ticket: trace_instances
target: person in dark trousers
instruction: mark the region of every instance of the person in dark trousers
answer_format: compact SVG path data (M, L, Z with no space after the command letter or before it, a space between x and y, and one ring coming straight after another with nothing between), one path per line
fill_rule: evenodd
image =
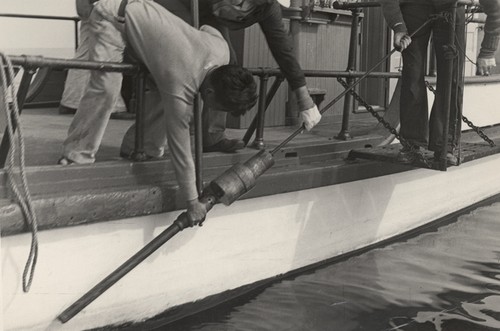
M443 0L382 0L383 14L389 26L394 32L394 46L402 52L403 64L400 108L401 136L408 141L409 146L404 146L398 155L398 161L405 163L411 163L422 156L422 147L433 151L436 161L444 151L448 164L457 164L457 158L456 154L461 127L461 121L457 120L457 115L461 113L463 90L463 69L464 65L462 56L453 56L452 88L449 117L449 133L448 146L444 146L443 126L446 120L446 113L442 106L442 91L448 82L448 77L443 77L449 54L448 39L450 24L446 18L451 13L452 5L457 1ZM427 89L425 83L425 72L427 57L427 50L431 33L432 33L437 64L437 92L429 120L428 111ZM464 43L465 15L464 8L459 6L456 15L456 28L455 49L459 51L464 49ZM409 36L426 22L430 17L441 13L445 14L426 26L412 37Z

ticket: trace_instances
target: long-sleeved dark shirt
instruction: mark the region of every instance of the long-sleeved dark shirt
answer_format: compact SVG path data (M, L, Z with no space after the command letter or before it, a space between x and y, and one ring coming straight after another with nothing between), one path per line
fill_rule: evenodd
M306 85L305 77L301 68L293 52L293 46L292 41L285 28L282 19L282 14L280 4L275 0L252 0L256 4L255 8L244 16L237 19L230 17L228 12L213 10L225 4L230 5L230 0L199 0L200 25L207 24L215 27L220 31L231 47L228 30L238 30L246 28L254 24L258 23L266 39L269 48L280 69L293 90ZM189 9L191 0L180 0ZM168 1L170 0L156 0L157 2Z
M479 1L487 16L484 30L485 34L481 46L480 57L492 57L497 49L498 47L500 36L500 0L479 0ZM390 28L397 32L407 32L407 29L401 13L400 6L402 4L409 3L425 5L443 5L453 3L455 0L381 0L382 7L384 16Z

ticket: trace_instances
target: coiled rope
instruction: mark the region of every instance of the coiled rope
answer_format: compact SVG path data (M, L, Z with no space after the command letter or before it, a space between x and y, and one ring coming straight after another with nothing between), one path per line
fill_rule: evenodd
M38 224L27 182L25 170L25 148L24 141L21 130L19 115L19 108L16 97L17 95L17 89L14 85L14 70L11 62L8 56L0 52L0 65L1 87L3 95L7 126L8 133L10 137L10 151L6 166L7 179L16 200L19 205L24 216L25 222L31 233L31 243L29 255L23 273L22 282L23 292L29 292L32 283L38 255ZM19 163L20 185L20 190L14 174L16 153L17 154ZM18 154L16 149L15 132L17 135L17 142L19 149ZM14 133L13 120L17 124L17 129ZM12 100L10 107L9 103L9 93Z

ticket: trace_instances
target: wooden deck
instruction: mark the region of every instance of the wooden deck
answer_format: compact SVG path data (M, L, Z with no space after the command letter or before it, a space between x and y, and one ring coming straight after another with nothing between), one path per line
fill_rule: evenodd
M41 166L56 165L58 160L61 155L62 143L66 137L68 128L73 115L60 115L56 108L44 108L40 109L24 109L21 116L23 133L26 146L26 166ZM132 124L133 120L117 120L111 119L109 123L100 148L96 156L96 163L107 161L127 161L119 157L119 150L123 135ZM340 121L335 121L335 123L318 125L311 133L305 133L296 137L287 147L293 147L305 145L338 142L333 138L340 130ZM362 114L353 121L351 133L355 138L365 138L369 135L373 136L378 134L371 133L376 125L376 120L367 114ZM273 148L290 135L297 127L273 127L265 129L264 138L267 148ZM245 129L227 129L227 135L231 138L243 137L246 131ZM253 153L255 149L247 148L237 154ZM210 157L217 153L207 153L205 157Z
M22 129L26 145L27 177L35 208L39 216L39 229L44 229L125 218L135 216L184 209L186 204L177 195L177 185L170 160L134 162L119 157L119 150L123 134L134 121L111 119L95 164L62 166L56 164L72 115L59 115L56 109L27 109L22 114ZM393 160L398 152L398 144L384 149L374 148L388 136L369 114L356 114L351 126L352 140L343 141L333 138L340 130L340 121L318 125L313 131L301 134L274 155L275 165L258 179L257 185L241 199L264 196L342 183L410 170L411 166L382 161ZM23 215L17 205L12 202L5 172L1 171L0 199L1 235L6 236L26 231ZM245 161L256 153L256 149L246 148L236 153L204 153L203 172L204 183L208 183L234 164ZM267 149L272 149L295 131L296 127L274 127L265 129L264 137ZM482 157L493 151L473 132L462 135L464 143L478 144L482 149L488 149L488 153L481 152ZM500 146L500 128L492 127L486 131ZM243 137L246 130L227 129L230 138ZM372 156L372 160L363 160L363 154L372 154L385 156L385 160ZM351 150L358 152L355 159L347 159Z

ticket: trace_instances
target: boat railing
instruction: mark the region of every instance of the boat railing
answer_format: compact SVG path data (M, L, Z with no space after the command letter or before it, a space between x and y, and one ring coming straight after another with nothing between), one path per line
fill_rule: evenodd
M38 56L11 56L12 63L31 69L42 67L48 67L60 69L79 69L113 71L136 76L136 92L137 102L130 102L138 107L132 111L136 113L136 135L134 159L141 160L145 158L143 150L143 141L144 127L143 118L144 82L146 70L135 64L94 62L90 61L57 59ZM343 9L354 11L351 27L351 35L348 60L348 65L345 71L319 70L303 70L306 77L344 78L349 86L357 79L370 77L387 79L400 77L400 72L375 72L372 67L372 72L357 71L356 64L358 45L356 41L360 16L355 14L363 7L370 7L380 5L374 2L360 2L339 4L337 2L333 5ZM264 131L264 114L271 101L283 80L281 70L273 68L250 68L251 73L259 77L260 85L260 92L257 113L243 138L247 145L254 130L257 130L254 143L249 146L263 149L264 143L263 135ZM344 91L341 95L345 98L341 130L336 137L340 139L349 139L349 120L350 110L354 101L352 95ZM23 104L24 89L28 87L32 70L27 70L23 76L17 98L21 105ZM5 132L0 149L0 166L3 167L8 150L8 136ZM272 87L268 90L267 85L269 77L277 77ZM477 1L459 1L459 4L476 5ZM44 18L47 16L25 15L35 18ZM69 18L56 17L60 19L71 19ZM334 104L330 102L328 108ZM196 136L202 136L197 132Z

